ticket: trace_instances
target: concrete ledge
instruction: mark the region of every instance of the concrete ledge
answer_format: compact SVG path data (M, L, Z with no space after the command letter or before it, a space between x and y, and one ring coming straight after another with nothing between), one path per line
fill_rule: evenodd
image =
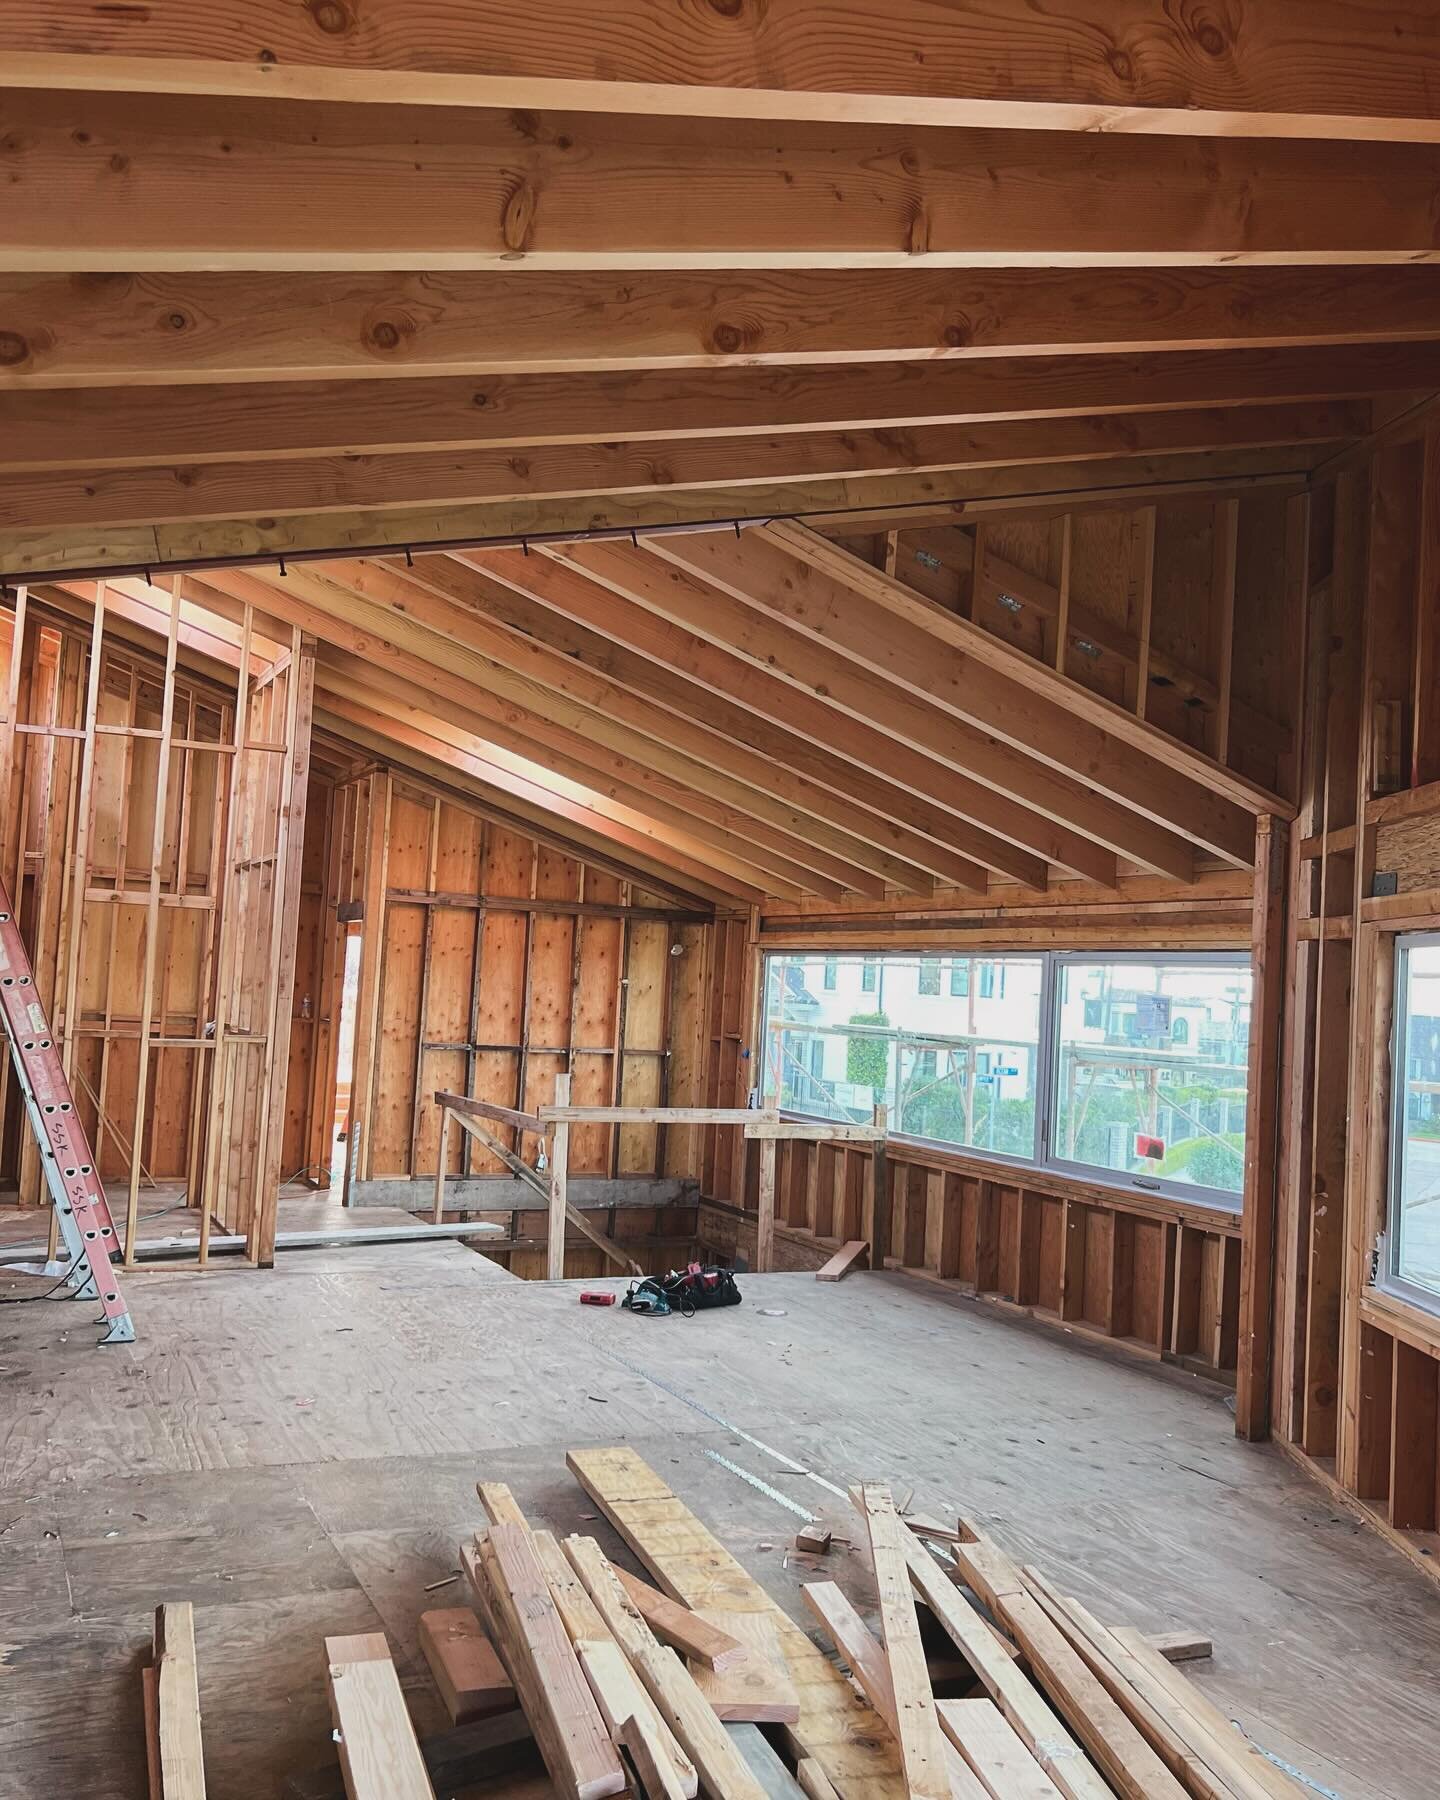
M566 1190L571 1204L585 1211L602 1211L610 1207L654 1208L675 1205L695 1205L699 1198L697 1181L688 1178L631 1176L615 1179L578 1176L569 1179ZM545 1201L527 1184L508 1176L453 1177L446 1180L444 1201L446 1214L457 1212L546 1211ZM352 1184L351 1206L386 1206L428 1212L434 1204L434 1177L380 1178Z

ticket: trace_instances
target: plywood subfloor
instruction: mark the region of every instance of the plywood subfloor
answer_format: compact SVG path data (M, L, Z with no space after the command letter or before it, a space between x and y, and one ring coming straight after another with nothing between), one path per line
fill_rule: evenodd
M96 1352L83 1309L49 1304L0 1309L0 1748L0 1795L83 1793L91 1800L126 1800L143 1789L138 1662L157 1600L195 1602L212 1800L272 1795L280 1773L330 1755L320 1638L329 1633L388 1631L422 1730L441 1723L413 1631L420 1610L464 1598L459 1587L423 1590L452 1571L456 1539L479 1522L475 1478L505 1479L538 1520L614 1540L563 1468L568 1444L631 1442L807 1627L787 1544L805 1511L850 1531L832 1484L883 1475L926 1512L972 1511L1110 1620L1206 1631L1218 1653L1197 1679L1263 1743L1346 1800L1422 1800L1440 1758L1434 1679L1440 1664L1440 1593L1272 1449L1237 1444L1223 1399L1172 1371L1129 1365L1021 1321L1009 1322L895 1275L858 1274L836 1288L799 1274L744 1278L745 1305L719 1314L651 1321L577 1306L578 1284L517 1283L456 1244L296 1252L271 1271L139 1272L128 1283L142 1340L132 1348ZM870 1598L857 1553L839 1544L827 1567L862 1603Z

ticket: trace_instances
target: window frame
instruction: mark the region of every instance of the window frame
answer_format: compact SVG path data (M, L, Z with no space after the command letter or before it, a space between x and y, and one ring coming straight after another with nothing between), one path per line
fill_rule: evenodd
M991 965L1011 957L1040 964L1040 999L1036 1038L1035 1131L1030 1156L893 1131L895 1139L956 1156L1054 1176L1152 1199L1170 1199L1232 1218L1242 1214L1244 1195L1187 1182L1106 1168L1102 1165L1068 1160L1053 1153L1053 1131L1058 1128L1058 1091L1060 1064L1061 982L1065 965L1117 964L1234 967L1251 976L1253 1012L1253 959L1248 951L1219 949L1118 951L1109 949L1037 950L1019 948L987 952ZM818 950L765 951L766 969L761 995L769 993L768 963L833 954ZM915 952L881 948L841 953L852 958L875 958L882 970L887 956L915 956ZM941 953L969 958L978 970L982 959L972 950ZM1246 1132L1252 1112L1246 1059ZM1412 940L1429 935L1440 943L1440 932L1408 934ZM1440 1297L1430 1297L1430 1309L1440 1311ZM762 1035L768 1028L768 1016L762 1012ZM977 999L980 995L978 978L973 979ZM1000 983L991 981L997 995Z
M1046 990L1051 1009L1049 1048L1040 1061L1044 1120L1042 1141L1046 1155L1042 1166L1049 1171L1130 1192L1170 1197L1235 1217L1242 1211L1244 1194L1177 1180L1109 1169L1100 1165L1068 1160L1055 1153L1053 1131L1058 1130L1058 1090L1061 1050L1059 1039L1061 982L1065 965L1208 966L1241 968L1251 976L1253 1009L1253 959L1248 953L1218 950L1172 951L1114 951L1068 950L1047 952L1051 965ZM1247 1057L1246 1102L1246 1133L1251 1119Z
M1413 948L1440 945L1440 929L1394 932L1392 950L1393 990L1390 1035L1390 1090L1388 1113L1389 1139L1386 1158L1386 1187L1383 1225L1379 1235L1372 1288L1433 1315L1440 1314L1440 1293L1404 1277L1400 1272L1401 1234L1395 1227L1403 1172L1408 1059L1405 1054L1409 1020L1408 956Z

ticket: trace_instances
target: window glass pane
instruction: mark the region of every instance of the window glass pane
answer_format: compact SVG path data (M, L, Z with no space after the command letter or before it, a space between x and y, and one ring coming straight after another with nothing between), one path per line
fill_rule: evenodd
M1237 1198L1242 1191L1251 977L1248 965L1213 961L1105 961L1060 963L1057 999L1058 1052L1053 1153L1057 1158L1113 1172L1185 1183Z
M1397 1057L1404 1076L1398 1112L1399 1140L1395 1147L1395 1172L1392 1198L1393 1272L1402 1279L1440 1295L1440 944L1416 943L1405 947L1402 939L1401 970L1404 1040Z
M870 958L778 955L767 958L764 1096L784 1107L833 1118L868 1121L876 1104L887 1104L891 1130L988 1152L1034 1158L1040 1014L1044 964L1040 957L987 957L982 965L964 957L951 962L949 982L941 981L941 960L910 952ZM834 968L833 988L823 980L828 965ZM981 967L989 972L988 984L976 978ZM822 1046L818 1068L812 1046Z

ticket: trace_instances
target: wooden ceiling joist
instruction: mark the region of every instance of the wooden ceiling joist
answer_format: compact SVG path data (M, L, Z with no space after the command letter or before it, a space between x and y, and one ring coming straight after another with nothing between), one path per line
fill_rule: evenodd
M1432 197L1440 169L1440 144L1087 136L1009 131L735 122L609 114L332 105L201 97L90 93L79 107L58 108L52 93L20 91L8 96L6 210L0 268L11 271L479 269L521 260L540 269L784 269L1019 266L1072 267L1377 264L1439 260Z
M989 0L984 9L899 0L873 12L835 0L675 8L654 0L612 0L601 10L579 2L537 10L519 0L475 0L459 9L436 0L368 0L366 7L294 8L282 0L98 9L84 0L11 0L0 23L0 65L6 84L174 93L302 96L510 107L562 103L570 107L724 118L870 120L1090 132L1352 137L1423 141L1440 139L1440 47L1423 13L1391 20L1360 0L1337 0L1320 11L1305 0L1266 0L1264 7L1165 11L1139 0L1069 0L1063 11L1040 16L1023 0Z
M1440 303L1440 269L1424 265L1399 270L1392 267L1093 270L869 270L604 273L529 270L255 274L245 272L16 274L0 277L0 388L206 384L722 366L734 360L789 365L1030 355L1097 354L1420 340L1433 336Z
M1363 400L1008 421L807 435L723 436L650 442L528 447L524 454L493 448L414 454L84 469L13 474L0 486L0 532L56 525L87 530L109 523L220 520L270 513L347 512L361 506L456 504L522 497L556 498L831 478L1053 464L1057 457L1113 462L1146 453L1305 445L1306 460L1315 460L1369 430L1370 408Z
M305 383L280 380L237 386L22 389L0 395L0 466L5 472L428 451L466 447L515 448L785 432L823 432L968 423L991 419L1122 413L1360 397L1440 386L1440 343L1427 342L1168 351L1164 353L978 357L922 362L878 361L847 366L746 367L742 358L723 368L493 375L478 381L447 377Z

